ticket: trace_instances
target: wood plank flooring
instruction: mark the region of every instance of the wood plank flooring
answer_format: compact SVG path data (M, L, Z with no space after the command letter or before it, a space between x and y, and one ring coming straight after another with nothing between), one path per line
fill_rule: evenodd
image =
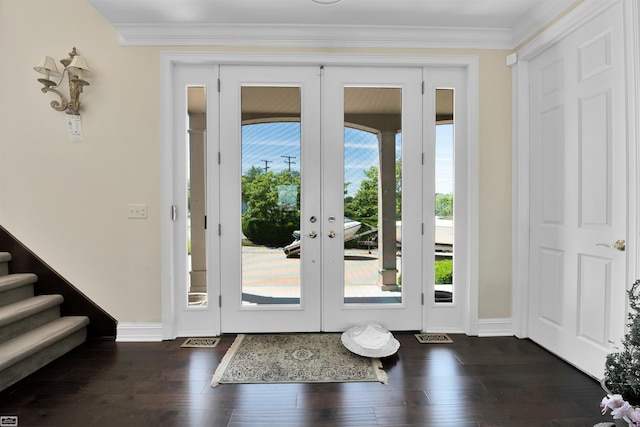
M600 416L599 403L604 395L597 381L583 374L530 341L507 337L483 338L452 335L454 344L420 344L411 333L396 333L401 345L398 355L383 360L390 384L359 383L244 385L223 384L214 389L209 384L216 367L234 339L234 335L225 335L216 348L180 348L184 339L157 343L130 343L94 342L86 343L39 371L0 393L0 415L18 415L19 426L91 426L379 426L478 426L482 427L513 426L592 426L597 423L611 421L610 415Z

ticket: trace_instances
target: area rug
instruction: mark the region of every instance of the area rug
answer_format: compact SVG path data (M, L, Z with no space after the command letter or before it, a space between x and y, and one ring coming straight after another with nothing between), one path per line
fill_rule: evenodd
M367 358L352 353L343 346L339 334L290 334L244 335L240 334L236 339L217 368L211 382L212 387L227 383L253 383L257 384L274 383L314 383L337 382L376 382L387 383L387 377L379 359Z
M181 347L186 348L212 348L217 346L220 341L219 337L202 337L198 338L187 338Z
M453 343L453 341L447 334L433 333L424 333L422 334L415 334L416 339L422 344L426 344Z

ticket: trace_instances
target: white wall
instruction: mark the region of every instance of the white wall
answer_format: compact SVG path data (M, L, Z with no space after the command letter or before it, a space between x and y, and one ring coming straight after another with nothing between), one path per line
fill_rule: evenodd
M160 52L178 47L119 47L117 32L84 0L0 0L0 50L3 60L0 77L4 85L0 105L0 223L120 322L159 322L161 318L160 251L160 156L161 148L160 97ZM511 316L511 71L505 65L506 51L442 50L402 50L408 54L429 54L478 55L480 59L480 172L479 313L481 318L505 318ZM94 71L81 99L84 142L68 141L64 114L54 111L48 104L55 96L40 92L39 76L32 68L42 55L49 55L61 60L75 45ZM127 219L128 203L148 203L148 220ZM340 52L391 53L395 51L354 49ZM194 48L186 50L229 51L226 47ZM312 51L278 48L278 52Z

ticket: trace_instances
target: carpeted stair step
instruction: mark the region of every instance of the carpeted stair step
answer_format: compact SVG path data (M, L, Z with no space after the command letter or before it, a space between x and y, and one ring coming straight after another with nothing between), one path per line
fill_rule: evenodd
M0 276L3 276L8 274L8 266L9 260L10 262L12 258L10 253L6 252L0 252Z
M30 273L21 273L19 274L9 274L4 276L0 276L0 307L34 296L34 289L33 285L37 280L37 275Z
M68 316L59 318L10 340L0 344L0 390L3 390L16 382L32 373L84 342L86 338L86 328L89 323L88 317L82 316Z
M0 308L0 343L5 342L21 334L36 328L55 319L60 317L60 305L64 300L61 295L39 295L4 306Z

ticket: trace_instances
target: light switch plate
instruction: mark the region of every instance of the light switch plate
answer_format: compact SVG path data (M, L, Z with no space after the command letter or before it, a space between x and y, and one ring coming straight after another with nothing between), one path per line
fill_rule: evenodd
M129 204L128 207L128 218L133 219L146 219L147 217L147 205L145 204Z

